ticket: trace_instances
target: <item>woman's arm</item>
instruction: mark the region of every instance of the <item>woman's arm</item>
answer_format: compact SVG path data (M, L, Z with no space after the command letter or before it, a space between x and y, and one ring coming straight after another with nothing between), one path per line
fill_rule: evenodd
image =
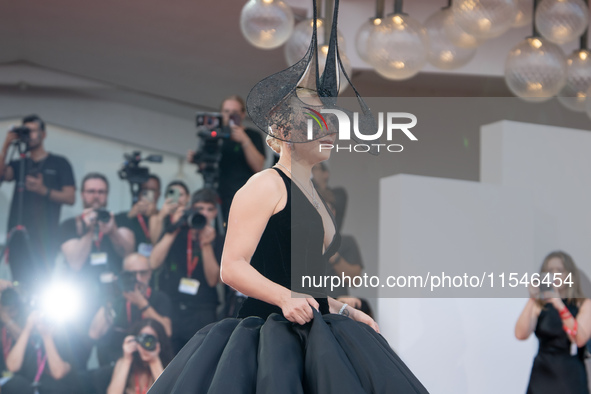
M133 359L133 354L137 349L137 344L134 336L128 336L124 339L123 348L123 356L116 362L110 383L107 390L107 394L123 394L125 391L130 370Z
M30 335L37 318L36 312L32 312L29 316L26 324L21 334L15 344L10 351L6 359L6 366L9 371L15 373L21 369Z
M583 302L575 319L570 312L566 312L564 316L561 314L563 326L570 330L567 334L572 343L576 343L577 347L584 347L591 338L591 300L586 298ZM565 309L566 307L562 300L559 298L552 298L550 301L559 312ZM575 335L572 334L576 326L577 329Z
M314 318L310 305L318 310L319 304L311 297L303 298L293 297L290 290L273 282L262 275L250 265L250 261L270 217L284 208L287 201L287 194L282 178L273 170L267 170L253 176L236 194L233 200L229 216L227 233L222 257L221 272L222 281L235 289L248 296L280 307L285 317L290 321L304 324Z
M174 241L180 230L179 228L172 233L166 233L155 245L150 256L149 260L151 269L156 269L162 265Z
M517 321L515 328L515 337L519 340L526 340L531 334L534 331L541 308L533 298L529 298L527 303Z
M51 376L56 380L60 380L69 373L71 369L71 365L67 362L62 359L55 345L52 335L47 332L42 335L43 343L47 357L47 362Z

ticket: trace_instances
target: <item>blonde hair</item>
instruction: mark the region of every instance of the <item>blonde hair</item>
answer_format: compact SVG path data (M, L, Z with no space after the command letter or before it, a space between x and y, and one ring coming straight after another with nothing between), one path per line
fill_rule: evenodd
M266 138L266 142L269 147L275 152L278 154L282 153L281 152L281 145L278 139L271 135L272 134L267 134ZM269 128L270 133L271 132L271 128Z

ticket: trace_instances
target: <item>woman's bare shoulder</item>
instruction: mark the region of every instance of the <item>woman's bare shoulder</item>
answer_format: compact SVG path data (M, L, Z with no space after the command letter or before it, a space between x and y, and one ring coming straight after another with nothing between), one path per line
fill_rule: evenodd
M236 194L234 199L252 201L265 204L266 203L276 205L286 193L284 182L276 170L270 169L266 169L252 176L247 182Z

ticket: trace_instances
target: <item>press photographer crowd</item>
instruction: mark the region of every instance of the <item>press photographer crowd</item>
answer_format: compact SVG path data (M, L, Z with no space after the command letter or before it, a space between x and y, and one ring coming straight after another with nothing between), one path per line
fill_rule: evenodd
M243 100L236 95L223 100L219 113L201 113L197 115L199 149L187 153L187 160L195 164L205 186L193 192L183 181L170 179L165 187L156 172L162 157L154 155L143 157L140 152L128 153L118 174L121 181L129 184L133 205L129 211L113 212L108 208L109 184L106 174L95 172L76 174L67 158L44 150L44 139L51 138L42 119L35 115L24 117L21 125L8 130L0 154L0 182L15 182L11 207L1 207L9 212L5 250L1 257L9 267L11 280L0 280L1 371L0 393L145 393L176 354L200 328L226 317L235 317L245 297L220 281L220 265L224 244L225 225L233 195L250 177L264 168L266 155L270 154L259 132L242 126L246 116ZM343 189L328 187L328 168L323 165L315 168L313 181L335 216L338 227L342 226L347 196ZM340 251L330 260L332 274L360 275L363 265L358 247L353 237L344 235ZM349 297L347 288L338 288L332 296L346 298L348 303L371 313L366 301ZM74 205L79 198L84 208L74 218L60 218L62 204ZM56 269L56 261L64 261L62 269ZM146 161L155 165L148 169ZM100 152L88 152L89 157Z

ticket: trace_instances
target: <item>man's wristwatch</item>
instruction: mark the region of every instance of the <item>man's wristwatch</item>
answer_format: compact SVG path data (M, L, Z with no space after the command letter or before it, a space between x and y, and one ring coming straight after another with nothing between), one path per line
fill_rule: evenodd
M150 309L150 304L148 303L147 305L140 309L139 308L140 313L142 313L148 309L149 307Z

